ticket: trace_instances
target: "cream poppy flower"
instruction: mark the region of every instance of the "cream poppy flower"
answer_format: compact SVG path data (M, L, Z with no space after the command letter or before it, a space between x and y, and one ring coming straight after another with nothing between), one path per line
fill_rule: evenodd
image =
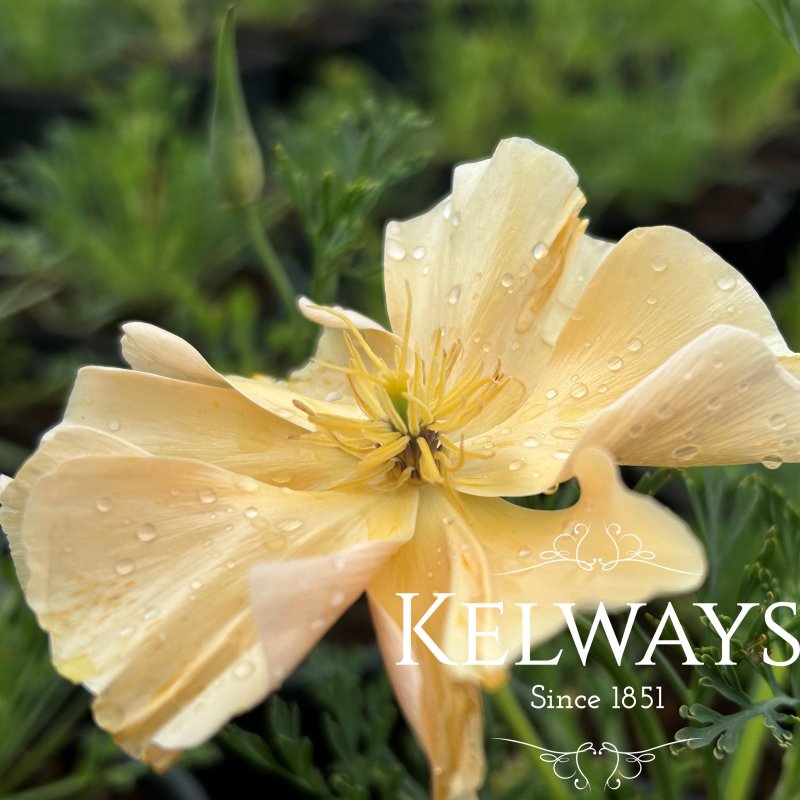
M148 324L126 324L121 347L132 370L89 367L80 371L63 419L2 492L2 521L27 598L50 637L58 671L95 693L94 717L130 753L161 767L277 688L337 618L365 589L396 696L430 760L434 799L473 797L484 775L480 686L496 687L504 680L505 668L445 665L415 638L415 666L401 666L402 607L396 593L417 593L421 614L437 591L456 593L428 622L425 630L454 662L466 661L467 637L460 601L538 602L534 643L553 635L561 625L551 603L619 605L696 587L705 572L703 552L683 522L653 500L627 491L614 464L687 465L798 461L800 410L797 356L789 351L761 300L743 277L690 235L671 228L637 229L614 245L586 236L576 175L563 158L527 140L503 140L491 159L455 168L451 195L422 216L386 226L385 277L391 331L356 313L301 303L304 313L324 327L316 358L285 381L219 375L189 344ZM634 558L598 570L567 556L532 570L576 524L638 535L659 566ZM534 512L500 498L538 493L576 475L581 499L565 511ZM498 639L480 638L477 657L488 661L508 647L510 661L520 650L519 621L501 617Z

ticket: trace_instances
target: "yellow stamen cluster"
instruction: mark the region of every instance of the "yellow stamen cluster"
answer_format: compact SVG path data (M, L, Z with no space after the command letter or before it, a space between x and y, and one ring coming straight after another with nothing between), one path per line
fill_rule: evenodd
M359 459L357 482L392 490L407 482L441 484L450 490L452 476L468 458L486 458L485 454L465 451L462 438L454 440L498 395L509 381L498 365L491 375L485 375L480 361L459 375L455 370L464 352L460 342L449 348L444 347L441 331L437 334L429 364L410 348L408 323L401 343L395 348L391 365L375 353L359 330L339 311L327 307L320 309L342 320L349 330L344 337L351 357L346 366L319 362L323 366L345 374L354 398L367 419L323 412L301 402L296 403L308 416L316 429L310 436L320 444L338 447Z

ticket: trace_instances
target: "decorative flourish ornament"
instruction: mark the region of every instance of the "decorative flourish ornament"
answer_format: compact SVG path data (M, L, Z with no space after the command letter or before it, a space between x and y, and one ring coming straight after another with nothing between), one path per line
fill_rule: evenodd
M554 602L615 607L697 587L705 571L703 552L685 524L655 501L626 489L615 464L678 465L800 461L800 363L781 338L764 304L743 277L689 234L670 228L638 229L614 244L586 236L576 175L565 159L527 140L502 141L491 159L455 168L451 195L422 216L386 227L385 284L391 331L356 313L302 302L303 312L324 327L315 358L286 381L220 375L185 341L145 323L126 324L121 349L132 370L89 367L80 371L62 423L44 437L36 453L2 489L2 521L27 598L49 636L58 671L95 693L94 717L127 751L162 768L276 689L338 617L365 589L397 699L429 756L435 799L472 797L484 778L480 686L497 687L506 679L505 666L451 667L420 651L414 667L397 666L402 624L398 592L454 592L464 602L539 600L544 614L536 633L543 640L564 626ZM626 531L643 532L664 569L654 570L643 556L591 571L565 559L533 573L516 571L577 518L600 529L610 519ZM426 629L455 662L467 662L463 603L454 603L431 619ZM535 494L575 475L582 495L574 508L552 512L528 510L500 498ZM502 622L496 640L481 639L477 660L490 660L494 650L519 652L518 628Z

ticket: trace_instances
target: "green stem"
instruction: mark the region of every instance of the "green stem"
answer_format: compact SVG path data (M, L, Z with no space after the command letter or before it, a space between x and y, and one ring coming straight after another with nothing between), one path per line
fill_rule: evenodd
M746 724L736 751L736 757L729 760L729 768L723 779L723 796L728 800L747 800L752 794L755 781L759 775L763 754L763 750L768 734L763 718L759 715ZM754 701L759 702L767 700L773 697L772 689L760 676L756 676L749 692Z
M256 253L264 268L271 283L276 290L290 317L296 318L300 315L297 306L296 296L285 270L270 241L264 229L255 204L250 204L242 208L251 241Z
M64 800L75 797L82 796L88 787L86 777L82 775L74 775L51 783L15 794L5 796L2 800Z
M493 705L516 737L521 741L533 746L545 749L535 729L519 704L509 684L490 695ZM530 760L537 769L543 782L549 788L548 796L554 800L570 800L570 795L565 786L546 764L539 759L537 751L532 748L525 748Z
M656 714L651 710L643 709L638 703L630 711L635 730L645 748L654 747L666 744L669 740ZM618 685L626 685L641 689L641 684L633 670L626 663L618 664L608 645L604 648L596 639L597 645L593 652L608 673ZM657 757L653 762L653 768L659 789L659 800L677 800L677 786L676 777L665 759ZM579 619L578 624L585 636L589 630L589 623Z

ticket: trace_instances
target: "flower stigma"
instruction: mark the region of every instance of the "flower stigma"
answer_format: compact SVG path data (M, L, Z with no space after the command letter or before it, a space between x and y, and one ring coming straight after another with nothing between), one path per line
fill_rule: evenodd
M407 318L402 342L396 346L390 363L375 352L362 333L347 316L333 307L313 306L343 321L347 329L344 338L350 356L346 366L317 360L317 364L344 374L356 403L364 417L339 414L314 409L306 402L294 401L316 428L308 436L315 442L343 450L359 460L357 474L350 484L367 484L390 492L405 484L439 484L454 493L452 478L468 459L488 459L492 454L474 452L464 448L464 430L496 400L512 378L503 373L499 362L490 374L486 374L482 361L476 360L467 370L459 371L465 350L460 340L448 347L444 346L442 329L437 330L431 355L427 362L409 343L410 311Z

